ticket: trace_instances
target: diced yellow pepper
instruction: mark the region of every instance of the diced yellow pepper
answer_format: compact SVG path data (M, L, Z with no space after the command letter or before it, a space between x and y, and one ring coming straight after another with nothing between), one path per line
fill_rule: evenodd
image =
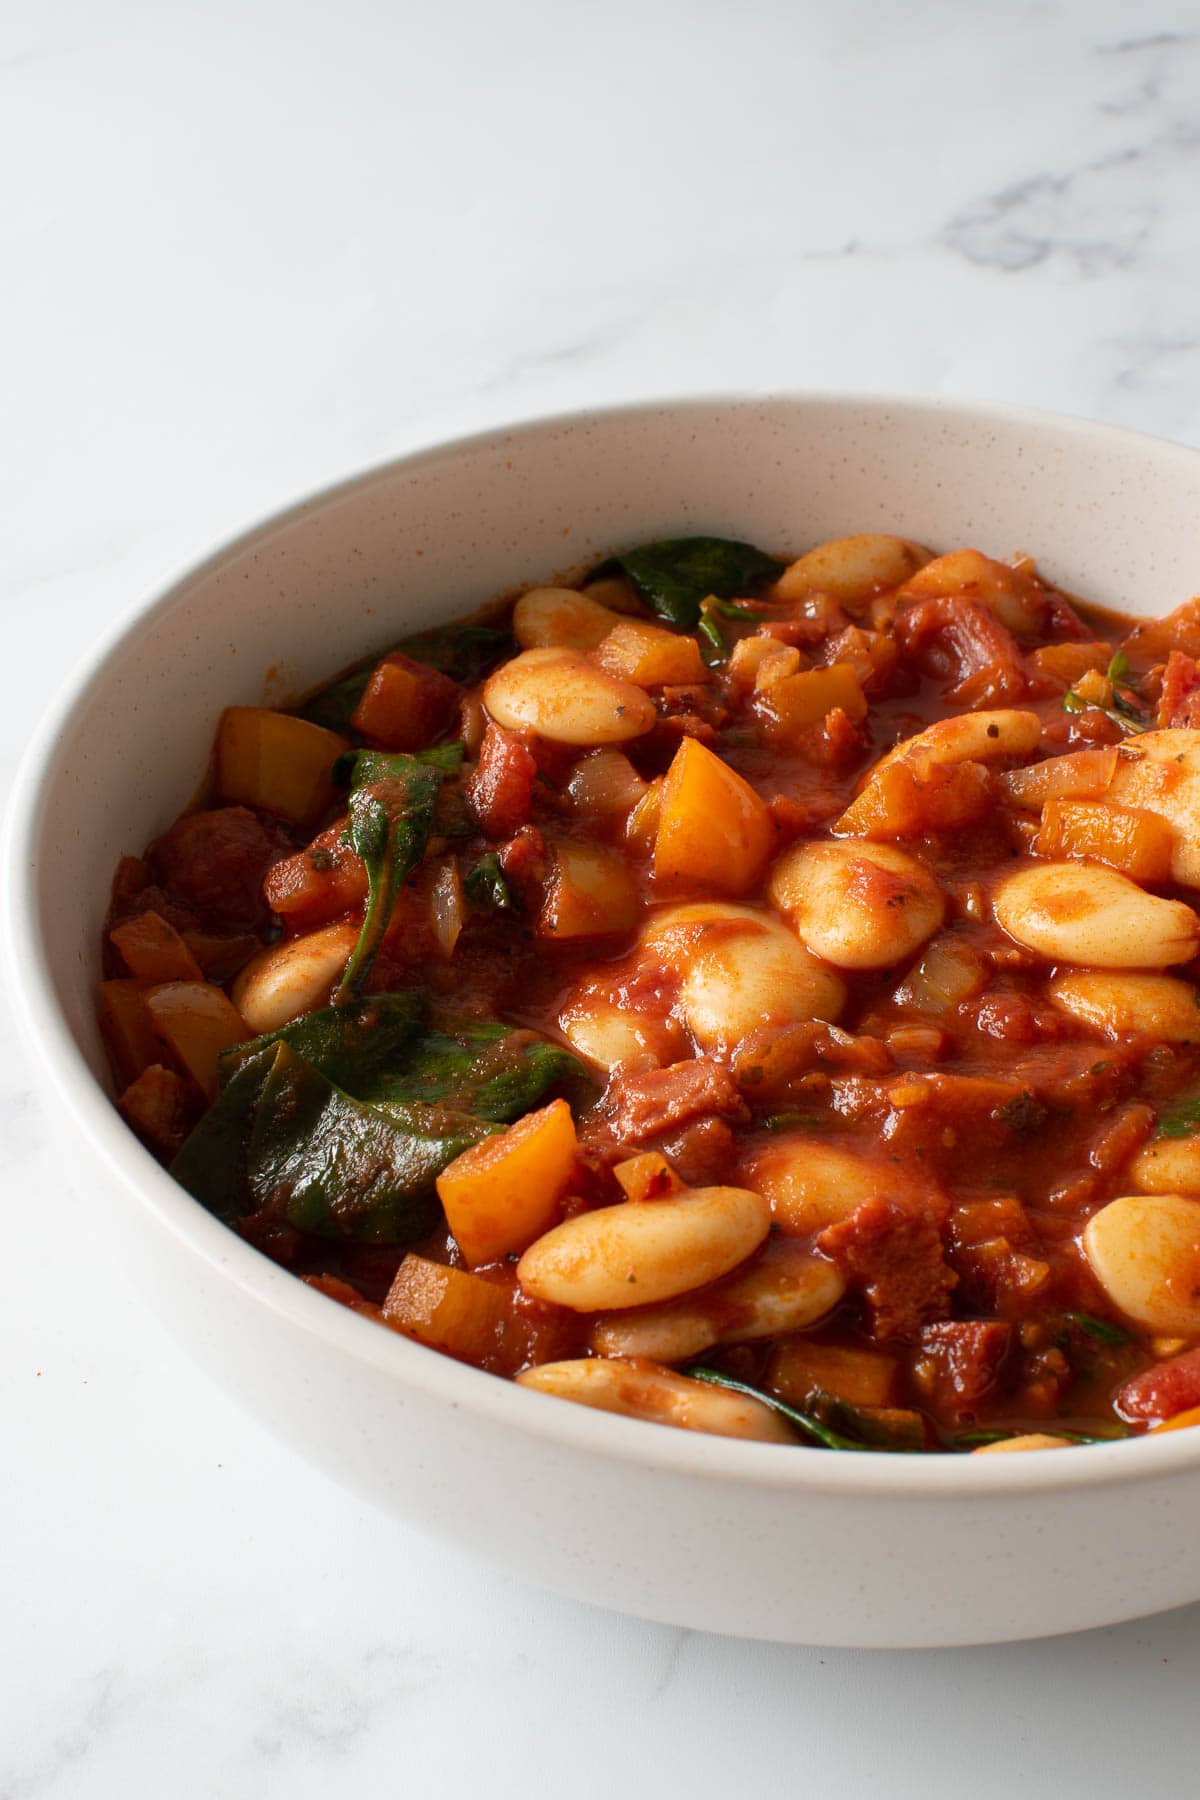
M665 885L696 883L718 892L732 895L745 893L756 884L766 864L775 833L763 801L741 776L695 738L684 738L666 774L654 850L655 881Z
M346 739L308 721L266 708L230 707L223 713L218 729L216 745L216 788L222 800L252 806L301 826L313 825L332 805L336 797L330 774L335 759L350 747Z
M461 1154L438 1176L437 1187L451 1232L468 1264L474 1267L525 1249L557 1221L560 1204L574 1173L578 1145L573 1121L567 1101L559 1099L517 1121L502 1134L482 1141Z

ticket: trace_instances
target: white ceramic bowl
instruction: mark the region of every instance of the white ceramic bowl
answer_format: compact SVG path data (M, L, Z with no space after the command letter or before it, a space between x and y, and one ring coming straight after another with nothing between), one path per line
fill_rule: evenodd
M1052 1454L910 1458L759 1446L674 1431L554 1401L455 1363L348 1313L273 1265L202 1210L144 1151L115 1112L92 1013L101 923L114 864L166 826L195 792L220 708L273 693L296 692L396 634L468 610L498 591L649 537L711 530L793 552L840 533L887 529L946 549L973 544L1001 556L1028 549L1052 579L1099 602L1153 615L1200 587L1200 453L1107 428L1005 409L857 398L790 397L658 404L550 420L429 450L320 495L240 538L143 607L93 654L32 745L13 806L6 859L11 985L54 1111L152 1300L196 1359L274 1431L352 1489L414 1524L468 1545L538 1583L610 1607L693 1627L797 1642L863 1646L941 1646L1058 1633L1147 1613L1200 1598L1200 1430Z

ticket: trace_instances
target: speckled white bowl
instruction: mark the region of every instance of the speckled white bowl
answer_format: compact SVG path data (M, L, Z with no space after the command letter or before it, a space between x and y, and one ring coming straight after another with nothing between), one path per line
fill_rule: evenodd
M115 1112L92 1013L101 922L114 863L166 826L195 791L220 707L288 689L296 691L398 633L469 610L495 592L648 537L712 530L793 552L836 534L883 528L945 548L975 544L998 555L1029 549L1052 579L1106 604L1156 614L1200 586L1200 454L1090 424L999 408L860 398L788 397L656 404L550 420L429 450L313 498L237 540L135 613L91 655L31 746L12 809L5 862L10 982L54 1111L152 1300L196 1358L267 1425L330 1473L381 1506L567 1594L664 1621L786 1641L863 1646L943 1646L1057 1633L1136 1616L1200 1598L1200 1430L1046 1455L912 1459L763 1447L672 1431L559 1403L458 1365L348 1313L281 1271L205 1213L142 1149Z

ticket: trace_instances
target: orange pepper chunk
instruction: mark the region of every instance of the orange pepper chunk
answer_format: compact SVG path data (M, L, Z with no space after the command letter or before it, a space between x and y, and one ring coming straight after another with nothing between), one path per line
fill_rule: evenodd
M218 1095L218 1060L221 1052L251 1035L237 1010L221 989L205 982L173 982L148 988L144 1000L154 1031L171 1052L174 1060L188 1073L212 1102Z
M468 1361L493 1367L515 1361L513 1340L526 1336L514 1314L512 1289L410 1253L404 1257L381 1308L384 1323L429 1347Z
M834 708L839 708L855 723L867 717L868 705L856 672L849 663L836 663L828 667L811 669L785 675L758 690L756 705L763 718L766 735L770 741L784 746L795 742L806 729L820 723Z
M346 739L308 721L267 708L231 707L222 714L216 738L216 789L223 800L248 805L302 826L313 824L333 805L336 795L330 774L336 758L350 747Z
M148 1068L162 1061L162 1048L146 1005L146 996L151 984L135 979L102 981L99 988L98 1007L100 1030L118 1077L123 1087L130 1085Z
M664 780L654 846L654 876L658 883L673 885L694 882L712 890L731 895L745 893L756 884L765 867L775 834L766 806L746 781L697 739L685 738L676 752Z
M1200 1405L1188 1409L1154 1426L1147 1435L1153 1435L1194 1426L1200 1426Z
M894 1397L898 1371L893 1358L878 1351L808 1341L801 1338L777 1347L767 1368L766 1385L770 1392L799 1407L815 1389L864 1407L887 1407Z
M131 977L157 982L176 980L203 980L203 973L194 954L180 934L157 912L147 911L123 922L109 933L110 941L119 953Z
M350 721L354 729L384 748L395 751L411 751L422 749L450 723L462 694L457 684L435 669L396 652L384 658L373 671Z
M650 1201L684 1191L684 1184L660 1152L644 1152L615 1165L612 1172L630 1202Z
M559 1099L517 1121L503 1133L474 1145L452 1161L437 1179L437 1188L450 1228L468 1265L477 1266L525 1249L557 1221L561 1203L574 1172L578 1147L574 1123L566 1100Z
M1163 882L1170 878L1173 838L1171 824L1155 814L1107 803L1050 799L1043 808L1041 826L1031 845L1037 854L1051 858L1074 857L1095 859L1140 882Z
M711 677L701 658L696 639L638 619L622 619L611 629L592 654L594 660L609 673L643 687L672 684L687 685L708 682Z

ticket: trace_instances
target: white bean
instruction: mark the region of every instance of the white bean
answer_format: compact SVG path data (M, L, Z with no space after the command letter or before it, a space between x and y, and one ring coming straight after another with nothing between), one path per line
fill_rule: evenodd
M285 940L258 953L242 968L231 989L231 998L252 1035L275 1030L301 1014L327 1002L331 987L340 977L360 935L358 925L341 922L295 938Z
M637 1059L659 1065L679 1060L689 1054L684 1031L676 1021L641 1014L602 998L584 993L570 1000L559 1015L559 1027L576 1052L606 1070L612 1070L620 1064Z
M962 594L990 606L1008 629L1018 636L1037 629L1041 622L1043 606L1017 571L972 549L965 549L942 556L930 561L906 583L902 598L937 597Z
M1127 877L1100 865L1076 862L1046 862L1017 872L1002 883L993 901L996 918L1012 939L1050 960L1110 969L1158 968L1190 960L1200 946L1200 920L1188 905L1147 894Z
M545 647L526 650L506 663L489 678L482 693L487 710L500 725L516 730L529 729L547 740L581 746L594 746L627 741L648 731L657 718L653 702L644 691L595 667L576 651Z
M843 1296L846 1284L833 1264L793 1241L777 1235L771 1238L751 1268L725 1278L700 1296L608 1314L594 1325L589 1342L593 1350L605 1356L648 1357L667 1363L680 1362L715 1344L740 1343L809 1328L831 1310Z
M916 1183L883 1158L876 1160L801 1133L790 1133L773 1140L746 1156L739 1171L743 1179L768 1199L776 1225L791 1236L807 1236L849 1216L864 1201L883 1196L901 1200L922 1198Z
M719 927L723 933L738 925L754 929L778 924L770 915L750 907L715 901L702 901L656 909L649 917L641 933L640 944L667 967L678 973L685 969L695 948L711 927Z
M865 598L881 587L897 587L930 559L930 552L911 542L888 534L859 534L825 542L790 564L778 580L775 591L781 600L799 599L812 592L824 592L848 600Z
M1045 1450L1071 1447L1071 1440L1050 1434L1038 1433L1029 1433L979 1446L972 1454Z
M700 1188L654 1202L627 1202L571 1217L538 1239L519 1259L517 1274L522 1287L535 1297L584 1313L668 1300L717 1279L751 1254L767 1235L771 1218L766 1201L749 1190L726 1187Z
M515 1378L520 1385L552 1396L645 1421L711 1434L765 1442L794 1444L797 1440L782 1419L761 1401L681 1375L650 1362L633 1362L596 1358L545 1364L526 1370Z
M518 598L511 618L513 634L523 649L548 646L568 648L582 652L595 649L617 622L618 615L594 599L573 589L556 587L543 587L530 590Z
M984 763L1027 757L1037 747L1041 736L1041 722L1036 712L1020 709L994 709L961 714L936 722L921 732L899 743L875 764L872 775L897 759L910 760L915 754L937 765L954 764L968 761Z
M701 1048L710 1052L726 1052L751 1031L813 1019L834 1022L845 1002L845 989L840 979L779 924L765 919L741 931L711 932L702 937L693 952L679 986L679 1012Z
M1181 885L1200 887L1200 730L1173 728L1139 734L1119 745L1116 769L1106 797L1120 805L1153 813L1169 822L1173 835L1171 877Z
M1133 1185L1142 1192L1163 1195L1179 1194L1200 1196L1200 1136L1183 1138L1156 1138L1144 1145L1131 1159L1128 1172Z
M945 909L942 893L928 869L913 857L890 845L856 843L851 841L801 843L784 854L773 866L768 886L769 899L789 920L805 945L824 960L846 970L886 968L911 956L942 925Z
M1078 1019L1113 1038L1148 1033L1163 1041L1182 1043L1200 1042L1200 990L1183 978L1161 975L1083 970L1057 976L1048 984L1052 1001Z
M1153 1331L1191 1338L1200 1334L1200 1200L1175 1194L1131 1195L1112 1200L1091 1217L1081 1239L1087 1259L1110 1300L1125 1316Z

